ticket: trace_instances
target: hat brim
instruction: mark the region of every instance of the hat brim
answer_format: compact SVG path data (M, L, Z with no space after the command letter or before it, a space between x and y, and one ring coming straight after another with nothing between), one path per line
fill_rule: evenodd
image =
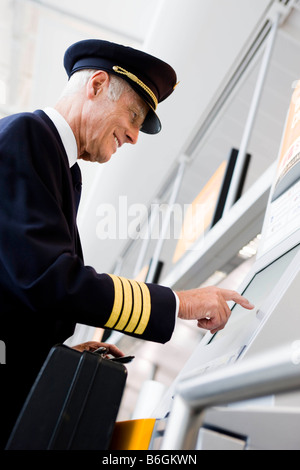
M154 110L152 110L149 106L149 110L140 130L141 132L152 135L156 134L160 132L162 128L161 122Z

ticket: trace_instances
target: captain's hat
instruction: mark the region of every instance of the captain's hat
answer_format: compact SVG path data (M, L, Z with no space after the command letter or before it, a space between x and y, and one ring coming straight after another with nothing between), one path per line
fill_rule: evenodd
M77 42L69 47L65 52L64 61L64 66L69 77L77 71L85 69L94 69L103 70L120 77L127 81L143 100L148 104L150 108L142 127L141 131L150 134L155 134L161 131L161 123L156 113L157 105L168 97L173 91L177 83L177 79L176 74L172 67L163 61L151 55L133 48L102 40L89 39Z

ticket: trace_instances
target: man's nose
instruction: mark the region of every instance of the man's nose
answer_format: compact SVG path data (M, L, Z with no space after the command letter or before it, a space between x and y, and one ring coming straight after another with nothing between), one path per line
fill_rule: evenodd
M139 128L133 128L126 132L127 142L134 145L135 144L137 143L139 134Z

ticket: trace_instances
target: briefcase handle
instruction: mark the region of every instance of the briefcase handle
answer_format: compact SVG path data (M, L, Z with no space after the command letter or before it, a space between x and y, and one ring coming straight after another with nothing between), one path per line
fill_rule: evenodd
M122 364L131 362L134 358L136 356L124 356L120 357L115 357L107 358L107 357L105 358L115 362L124 363ZM101 356L102 357L109 352L108 349L102 346L94 351L92 352Z

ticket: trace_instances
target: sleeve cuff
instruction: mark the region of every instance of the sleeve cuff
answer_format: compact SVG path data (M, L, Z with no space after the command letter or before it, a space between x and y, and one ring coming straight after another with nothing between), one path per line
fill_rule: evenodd
M175 322L178 316L180 303L178 295L173 291L176 301L175 317Z

